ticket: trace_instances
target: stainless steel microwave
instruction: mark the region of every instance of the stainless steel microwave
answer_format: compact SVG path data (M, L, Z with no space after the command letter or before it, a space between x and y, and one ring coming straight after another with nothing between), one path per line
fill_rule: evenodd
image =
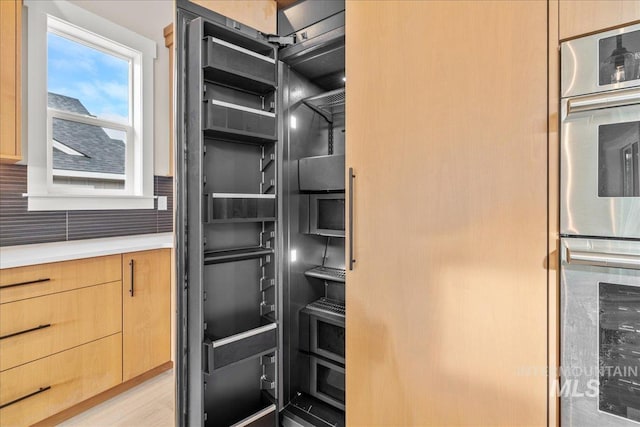
M301 196L301 206L300 225L302 233L334 237L345 237L345 193L326 193L324 194L310 194Z

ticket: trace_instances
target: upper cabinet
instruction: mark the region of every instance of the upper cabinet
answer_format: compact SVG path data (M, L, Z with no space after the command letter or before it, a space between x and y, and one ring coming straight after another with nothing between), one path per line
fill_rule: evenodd
M193 3L200 5L222 15L265 33L276 33L276 21L277 5L275 0L236 0L232 1L222 0L192 0Z
M624 24L634 21L640 20L640 2L636 0L592 0L588 1L580 0L559 0L559 36L561 40L571 38L589 33Z
M2 63L0 71L0 162L9 163L14 163L21 160L21 135L20 131L21 89L20 79L21 71L21 22L22 0L2 0L0 4L0 56Z

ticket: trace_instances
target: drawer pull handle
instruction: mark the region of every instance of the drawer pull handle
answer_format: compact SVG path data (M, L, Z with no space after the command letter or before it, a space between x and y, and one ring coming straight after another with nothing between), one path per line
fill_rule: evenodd
M0 409L2 409L26 399L51 389L51 386L47 386L45 387L41 387L36 391L9 402L4 404L0 405Z
M20 286L28 285L33 284L50 281L52 279L48 278L42 278L40 279L32 280L30 281L22 282L6 285L4 285L0 286L0 289L2 289Z
M9 338L23 334L47 328L53 326L50 324L44 324L36 327L21 331L2 336L0 336L0 340L6 339Z
M130 269L130 278L131 282L129 292L131 297L135 296L134 295L134 261L133 259L129 261Z

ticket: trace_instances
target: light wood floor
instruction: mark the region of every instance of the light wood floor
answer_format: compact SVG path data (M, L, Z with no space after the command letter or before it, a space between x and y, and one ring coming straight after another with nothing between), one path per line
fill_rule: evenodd
M175 404L174 395L174 370L169 370L97 406L62 423L59 427L150 427L174 427L174 417Z

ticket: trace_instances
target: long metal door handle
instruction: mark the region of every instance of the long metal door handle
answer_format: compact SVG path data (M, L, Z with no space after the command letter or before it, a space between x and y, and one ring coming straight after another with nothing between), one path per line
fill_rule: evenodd
M39 283L48 281L52 280L49 278L43 278L39 279L16 283L5 285L0 286L0 289L2 289L14 287L27 285Z
M9 406L17 403L21 401L51 389L51 386L47 386L45 387L41 387L36 391L23 396L14 400L1 405L0 404L0 409L2 409Z
M130 267L130 282L131 280L129 292L131 297L135 296L134 295L134 261L132 258L129 263Z
M589 111L613 107L621 107L636 104L640 101L640 91L637 87L630 89L620 90L613 93L601 93L573 98L568 101L568 114L579 112Z
M0 340L1 340L13 337L20 335L38 330L44 329L53 326L50 324L44 324L36 327L13 333L1 336L0 335Z
M353 214L354 182L355 176L353 168L349 168L349 270L353 270L353 267L356 261L354 254L354 245Z
M620 254L604 253L584 251L576 251L567 249L567 262L570 264L596 266L602 267L617 268L640 270L640 256Z

